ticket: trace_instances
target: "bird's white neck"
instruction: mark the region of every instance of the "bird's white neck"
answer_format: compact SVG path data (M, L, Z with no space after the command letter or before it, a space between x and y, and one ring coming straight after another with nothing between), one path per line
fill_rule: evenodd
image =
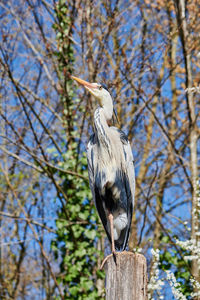
M113 111L113 105L111 101L110 103L106 103L108 104L102 106L101 109L101 114L103 118L103 115L106 121L110 121L112 119Z
M109 93L106 90L106 94L104 95L99 99L100 106L99 110L100 108L102 118L104 117L106 121L110 121L112 119L113 111L113 101Z
M111 150L111 147L109 137L109 132L108 134L109 128L107 121L111 119L112 117L111 113L108 113L111 111L107 111L107 113L103 107L98 107L95 111L94 115L94 119L95 129L98 139L100 143L103 147L107 148L108 152L112 151Z

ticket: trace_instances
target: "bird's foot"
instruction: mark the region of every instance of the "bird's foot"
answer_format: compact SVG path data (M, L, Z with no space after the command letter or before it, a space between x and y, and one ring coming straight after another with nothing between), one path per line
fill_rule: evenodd
M104 259L100 267L100 270L102 270L106 262L112 254L111 254L106 257Z
M116 251L114 251L112 252L114 261L117 266L117 255Z
M117 254L114 250L114 252L111 253L113 254L111 254L104 258L104 259L101 265L100 270L102 270L105 264L110 257L113 256L114 261L117 266Z

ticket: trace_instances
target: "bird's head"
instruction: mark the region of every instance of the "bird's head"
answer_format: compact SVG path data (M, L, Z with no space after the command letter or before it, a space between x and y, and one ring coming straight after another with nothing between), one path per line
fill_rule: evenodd
M113 106L113 102L111 97L110 94L105 87L100 84L96 83L90 83L86 81L76 77L72 76L71 77L71 78L77 81L77 82L85 87L98 101L100 106L105 108L108 107Z

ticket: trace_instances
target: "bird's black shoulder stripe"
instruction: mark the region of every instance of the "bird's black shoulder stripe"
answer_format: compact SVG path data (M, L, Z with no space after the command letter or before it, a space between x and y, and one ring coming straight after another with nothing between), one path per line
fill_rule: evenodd
M122 131L118 129L118 131L120 135L120 139L123 144L127 145L128 143L128 138L126 134Z
M101 83L101 85L104 89L108 91L108 89L106 85Z
M90 137L89 139L89 143L92 145L94 145L96 142L96 137L94 132Z

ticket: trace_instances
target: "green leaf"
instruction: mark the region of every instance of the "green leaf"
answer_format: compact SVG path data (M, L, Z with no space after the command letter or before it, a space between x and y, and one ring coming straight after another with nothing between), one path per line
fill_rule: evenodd
M85 210L84 212L80 212L78 215L79 218L83 220L87 220L88 216L89 216L89 212Z
M161 241L164 243L168 243L169 241L169 237L167 236L163 236Z
M87 229L86 231L85 229L84 235L90 239L94 240L94 239L96 236L96 230L91 230Z
M85 248L81 249L79 249L75 251L75 256L80 257L82 257L86 255L86 253L87 253Z

